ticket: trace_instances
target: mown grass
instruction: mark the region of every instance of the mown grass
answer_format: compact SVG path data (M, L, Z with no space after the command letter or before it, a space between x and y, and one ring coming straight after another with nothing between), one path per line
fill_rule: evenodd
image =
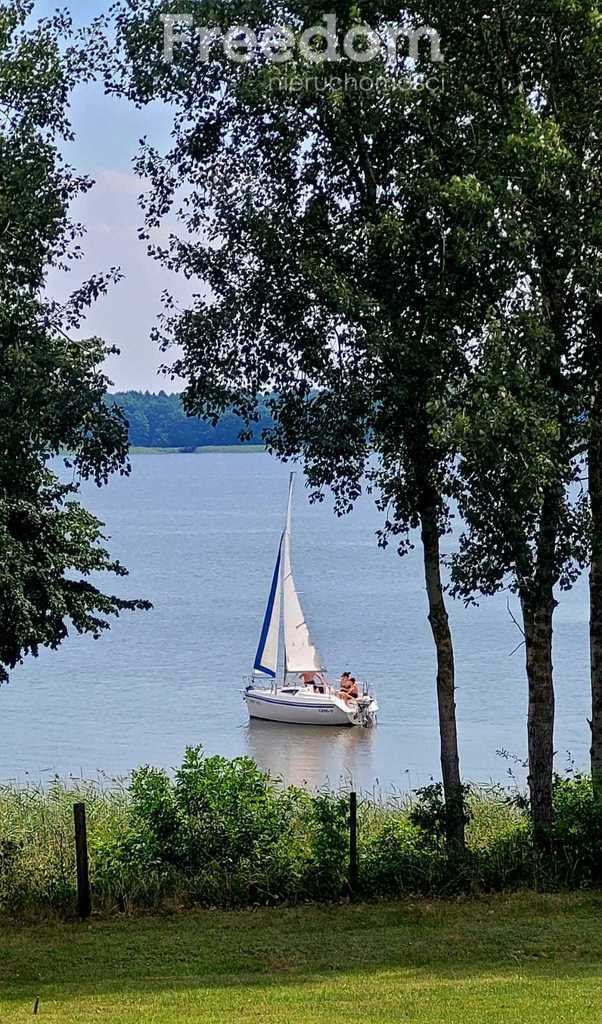
M30 1020L35 999L39 998L39 1019L50 1024L85 1024L96 1020L108 1024L170 1024L248 1022L255 1024L287 1024L373 1021L424 1024L598 1024L602 1010L602 897L594 895L547 896L523 894L467 901L408 901L382 904L231 912L198 912L179 915L99 921L84 925L56 925L0 929L0 1021L15 1024Z

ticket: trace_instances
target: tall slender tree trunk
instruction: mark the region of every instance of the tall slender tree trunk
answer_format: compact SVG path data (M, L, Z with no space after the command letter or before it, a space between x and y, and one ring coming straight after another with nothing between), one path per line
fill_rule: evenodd
M588 459L589 490L592 521L592 549L590 575L590 642L592 709L591 726L591 773L595 794L602 800L602 395L598 386L594 400L591 417Z
M536 568L532 584L521 588L521 603L525 637L528 690L528 718L529 786L535 845L544 851L550 849L553 820L553 773L555 702L553 672L553 617L557 602L554 596L556 573L555 561L559 504L562 489L551 487L544 499L538 540Z
M549 848L553 818L553 770L555 704L552 655L553 619L555 604L552 590L546 597L540 595L535 601L528 595L521 600L526 646L526 665L528 681L528 735L529 775L528 780L535 842L540 849Z
M436 647L437 661L437 691L441 752L441 765L447 816L447 836L450 846L460 849L465 847L465 821L463 792L460 773L456 716L455 689L455 670L452 637L443 592L440 563L440 535L437 510L435 503L425 506L421 515L422 537L426 588L429 608L429 619Z

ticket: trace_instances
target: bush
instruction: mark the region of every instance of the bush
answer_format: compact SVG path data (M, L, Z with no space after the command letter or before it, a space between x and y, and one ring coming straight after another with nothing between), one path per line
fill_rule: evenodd
M112 844L105 845L95 867L98 885L107 892L118 883L124 900L127 877L148 877L154 880L148 895L153 902L158 893L190 903L230 906L339 896L345 887L347 838L345 801L329 795L313 796L293 787L283 790L249 758L203 757L200 748L190 748L173 780L164 772L147 766L134 773L130 787L131 809L129 829Z
M405 893L430 895L440 891L444 880L446 865L446 857L443 845L432 840L419 825L415 824L408 814L385 815L360 843L361 886L365 895L388 896Z
M554 874L560 884L576 888L588 887L602 883L602 800L595 797L590 776L572 773L567 777L556 776L554 782L554 811L555 817L553 837Z
M273 873L282 875L289 865L287 846L282 840L292 832L296 801L292 792L278 790L268 777L248 758L227 759L220 757L203 758L200 749L189 749L173 781L165 771L144 767L134 773L130 787L130 817L128 830L112 844L104 844L96 872L100 885L109 890L119 878L121 890L129 876L153 879L147 896L152 903L159 897L177 897L182 901L226 905L249 902L256 898L267 900L274 886ZM275 889L281 888L282 882L279 878Z

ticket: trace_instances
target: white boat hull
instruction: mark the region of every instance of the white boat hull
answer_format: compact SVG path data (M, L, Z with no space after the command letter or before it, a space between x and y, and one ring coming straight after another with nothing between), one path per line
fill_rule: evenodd
M250 688L243 694L251 718L256 718L279 723L324 726L357 726L371 724L378 709L375 701L371 697L349 704L332 694L319 694L309 690L288 691L286 690L272 691Z

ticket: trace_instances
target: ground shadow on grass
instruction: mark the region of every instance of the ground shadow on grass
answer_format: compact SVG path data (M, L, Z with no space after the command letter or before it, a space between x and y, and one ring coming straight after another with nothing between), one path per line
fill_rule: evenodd
M219 989L247 987L303 986L344 975L350 979L385 971L404 971L409 978L425 973L455 982L495 973L498 977L521 970L534 978L602 977L602 894L549 896L523 894L461 902L409 901L374 905L319 907L248 912L203 912L91 922L79 925L41 925L0 929L0 1000L10 1004L47 989L72 996L109 996L189 989Z

